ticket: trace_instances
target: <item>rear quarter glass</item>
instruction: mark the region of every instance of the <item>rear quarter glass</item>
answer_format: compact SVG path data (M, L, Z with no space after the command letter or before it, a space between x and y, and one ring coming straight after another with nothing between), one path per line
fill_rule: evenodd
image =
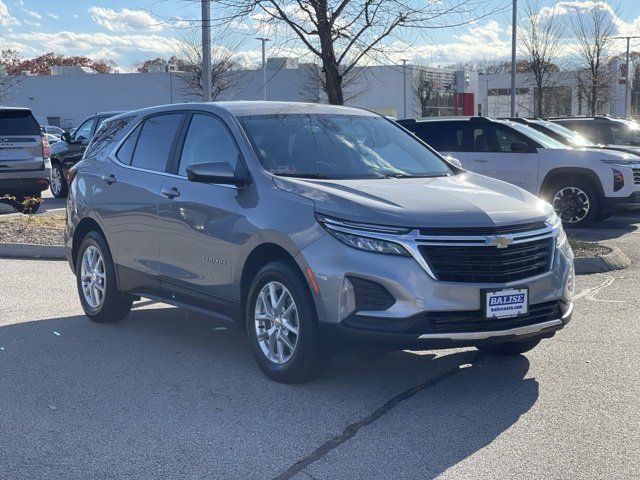
M25 135L34 136L39 136L41 132L40 127L37 121L30 111L16 110L0 110L0 137L13 136L21 136Z

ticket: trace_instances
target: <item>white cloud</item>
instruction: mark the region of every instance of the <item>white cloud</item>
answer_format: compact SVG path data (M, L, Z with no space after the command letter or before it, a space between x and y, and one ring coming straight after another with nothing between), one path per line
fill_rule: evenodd
M47 12L47 16L55 20L59 20L59 15L56 14L51 12Z
M0 0L0 26L4 27L8 27L20 25L20 21L11 15L9 10L7 6L4 1Z
M26 13L33 18L38 19L38 20L42 19L42 15L39 13L38 12L25 9L23 9L25 13Z
M160 22L147 12L142 10L133 10L125 8L119 11L107 8L94 6L89 8L89 12L96 23L108 30L113 32L122 31L133 31L141 29L156 31L162 30L163 27Z

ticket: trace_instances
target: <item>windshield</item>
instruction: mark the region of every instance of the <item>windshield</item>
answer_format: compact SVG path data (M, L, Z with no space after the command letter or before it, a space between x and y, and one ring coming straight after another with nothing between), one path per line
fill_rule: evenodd
M570 144L576 146L580 147L584 147L595 146L595 144L588 140L580 134L561 125L550 122L539 121L534 123L536 123L554 132L570 142Z
M558 149L566 149L570 147L532 128L522 124L514 122L507 122L510 126L524 135L535 141L540 144L543 148Z
M403 177L424 177L449 175L453 172L438 156L413 137L391 122L381 117L375 116L336 114L271 114L238 117L264 168L273 174L285 176L340 179Z
M623 120L615 123L611 128L612 140L612 144L631 145L640 145L640 127L636 122Z

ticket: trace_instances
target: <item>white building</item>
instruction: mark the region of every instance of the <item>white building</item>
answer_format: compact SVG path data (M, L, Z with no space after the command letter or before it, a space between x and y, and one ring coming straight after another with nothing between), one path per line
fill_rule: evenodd
M52 75L38 76L0 77L0 81L5 85L0 91L2 105L29 107L41 123L69 128L76 126L87 116L99 111L130 110L163 104L198 101L198 94L189 88L180 72L154 71L150 73L114 74L89 74L83 69L60 68L53 70ZM477 73L407 65L405 70L400 66L356 67L349 79L345 80L345 94L346 104L368 109L394 117L420 117L422 109L415 93L416 83L421 79L429 83L430 93L428 115L477 114ZM267 62L267 96L268 100L323 102L326 98L320 86L320 73L314 65L300 65L294 60L273 58ZM218 96L217 100L263 100L263 71L259 70L241 70L235 74L235 85Z

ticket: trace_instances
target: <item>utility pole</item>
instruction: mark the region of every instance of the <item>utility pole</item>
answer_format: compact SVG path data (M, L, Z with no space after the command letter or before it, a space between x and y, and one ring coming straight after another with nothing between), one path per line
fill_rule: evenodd
M267 73L266 50L266 42L270 41L270 39L262 37L259 37L255 39L261 41L262 45L262 60L263 82L263 98L266 102L267 98Z
M407 70L407 64L408 60L404 59L402 59L403 67L402 74L403 72L403 118L407 119L407 80L406 76Z
M212 67L211 62L212 58L211 49L211 17L210 0L201 0L202 6L202 80L202 87L203 91L202 98L204 102L210 102L212 99Z
M625 97L624 114L625 118L629 118L630 114L629 113L630 104L629 100L633 77L630 73L630 40L640 38L640 36L620 36L612 38L619 39L626 39L626 67L625 90Z
M517 22L517 0L512 0L512 41L511 64L511 100L510 117L516 117L516 74L517 62L516 58Z

